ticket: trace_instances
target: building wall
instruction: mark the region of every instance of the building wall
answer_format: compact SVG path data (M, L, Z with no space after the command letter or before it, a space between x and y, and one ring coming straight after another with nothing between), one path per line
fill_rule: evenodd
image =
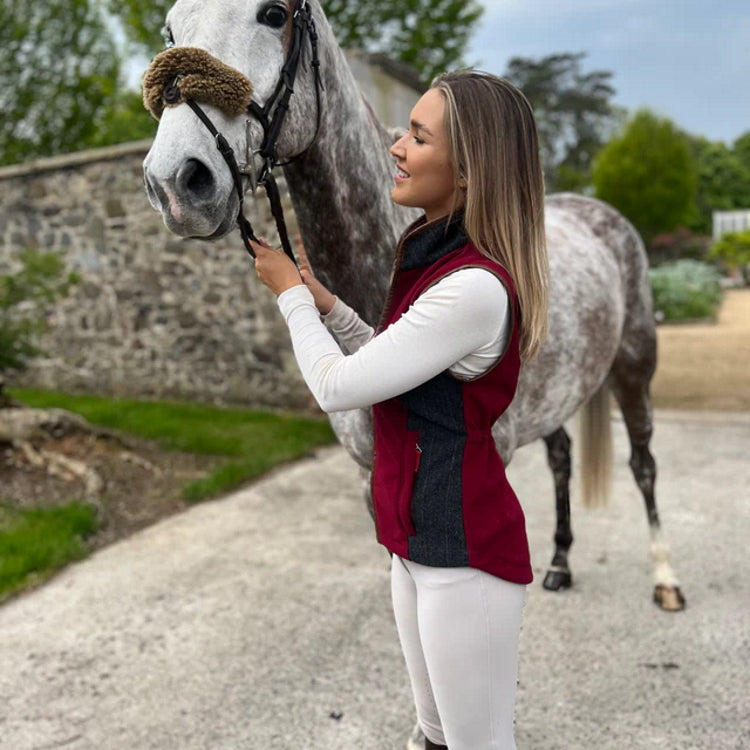
M718 211L714 211L712 215L713 221L713 239L718 240L725 234L742 232L750 230L750 209L740 209L742 210Z
M346 56L353 73L364 95L373 108L381 122L390 128L407 128L411 111L424 88L416 78L414 72L394 62L383 59L382 64L375 62L379 57L356 51L347 51ZM402 77L393 74L396 72L403 73Z

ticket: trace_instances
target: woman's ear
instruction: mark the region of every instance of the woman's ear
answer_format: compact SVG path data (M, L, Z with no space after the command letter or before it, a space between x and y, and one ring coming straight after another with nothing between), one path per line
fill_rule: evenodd
M459 188L462 190L466 190L467 186L467 182L466 178L462 175L459 175L458 184Z

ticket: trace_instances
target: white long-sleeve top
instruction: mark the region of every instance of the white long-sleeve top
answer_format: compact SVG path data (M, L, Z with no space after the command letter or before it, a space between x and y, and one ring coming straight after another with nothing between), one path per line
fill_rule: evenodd
M503 283L490 271L480 268L465 268L453 272L425 291L401 317L378 335L348 306L338 298L323 324L310 291L303 285L294 286L278 296L278 305L288 325L296 358L304 379L321 408L327 412L367 407L406 392L446 370L463 379L472 379L482 374L493 365L504 350L510 323L508 295ZM347 353L343 352L326 326L334 332Z

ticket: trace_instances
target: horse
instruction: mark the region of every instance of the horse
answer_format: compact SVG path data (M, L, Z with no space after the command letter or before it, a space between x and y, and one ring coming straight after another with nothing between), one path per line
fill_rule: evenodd
M229 234L242 210L243 192L268 176L275 163L282 165L304 246L316 276L371 324L376 324L385 298L397 238L416 215L390 201L395 166L389 151L393 136L378 120L362 96L318 0L177 0L167 15L165 28L167 85L156 92L160 120L154 142L143 163L148 199L172 232L183 237L216 238ZM618 211L598 200L570 193L548 195L545 204L547 241L551 274L549 336L536 357L522 368L514 401L492 430L498 451L507 465L518 447L543 438L555 484L556 520L553 556L542 585L548 590L561 590L573 585L568 556L573 540L570 515L571 439L564 424L580 410L582 489L586 503L606 496L611 460L610 392L620 407L631 447L630 467L645 502L651 538L650 551L654 578L653 599L664 611L682 610L686 602L670 563L669 548L662 533L655 497L656 464L649 447L654 425L648 386L656 368L656 336L646 254L639 234ZM372 469L372 423L369 409L329 415L338 440L366 473ZM202 62L192 69L176 66L176 49ZM244 92L240 103L230 89L239 81ZM180 100L180 83L188 93Z

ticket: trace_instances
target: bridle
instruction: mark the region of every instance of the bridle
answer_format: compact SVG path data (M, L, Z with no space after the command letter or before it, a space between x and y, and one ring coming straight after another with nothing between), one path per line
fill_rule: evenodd
M263 139L259 148L251 152L249 142L250 118L246 122L248 139L246 161L240 165L235 158L234 152L226 139L218 130L201 106L193 99L184 99L214 138L218 149L230 170L239 202L237 222L247 252L254 258L255 253L249 241L259 242L251 225L244 214L243 207L244 201L243 176L249 177L253 191L259 184L265 188L284 252L296 263L289 239L279 192L273 170L276 166L285 166L304 154L316 140L321 122L321 110L320 93L322 86L317 46L318 38L308 0L298 0L294 3L290 44L286 59L273 92L263 106L251 100L246 111L260 123L263 130ZM316 99L316 129L311 143L301 152L285 162L280 163L276 154L277 143L289 106L303 49L305 36L309 37L312 55L311 66L313 70ZM167 105L180 102L179 76L175 76L165 85L162 96ZM254 166L254 158L257 154L262 158L262 165L257 175Z

